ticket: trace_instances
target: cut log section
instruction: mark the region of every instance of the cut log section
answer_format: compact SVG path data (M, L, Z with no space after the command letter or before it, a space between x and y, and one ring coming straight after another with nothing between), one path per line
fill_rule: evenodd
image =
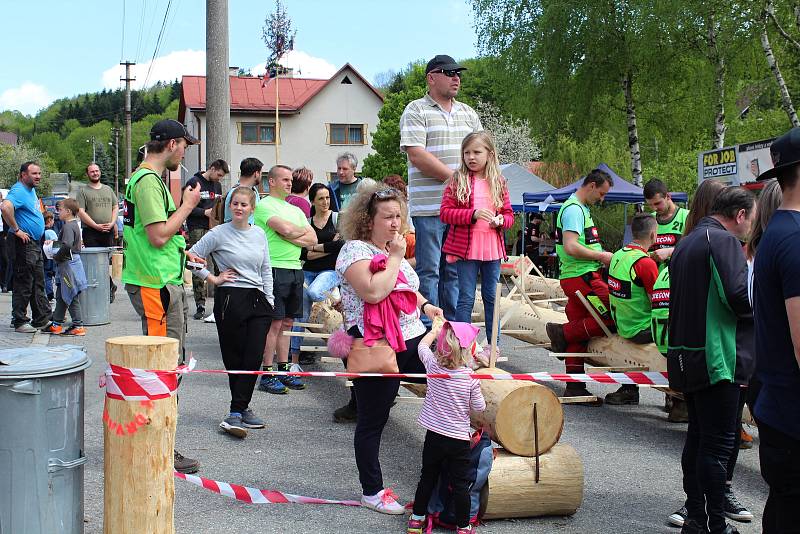
M499 443L511 453L523 456L533 456L537 453L534 437L533 407L535 402L537 407L538 437L538 450L539 454L547 451L557 443L562 433L564 421L563 410L557 396L548 387L528 381L504 380L480 380L481 390L486 401L486 411L471 414L471 421L474 428L486 428L493 440ZM475 372L479 374L507 374L507 372L496 368L482 368Z
M583 498L584 478L583 464L575 449L568 444L558 443L548 452L539 456L539 481L536 483L536 458L515 456L506 451L499 451L495 458L488 480L481 493L481 510L483 519L494 519L532 517L551 515L573 515L580 506Z
M307 327L310 331L318 333L325 333L330 334L343 325L343 318L342 314L330 306L327 301L313 303L312 307L309 313L309 323L321 324L322 328L314 327Z

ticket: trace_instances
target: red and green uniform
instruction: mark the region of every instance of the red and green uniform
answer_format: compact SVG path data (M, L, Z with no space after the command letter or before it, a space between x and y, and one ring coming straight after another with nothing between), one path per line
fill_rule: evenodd
M578 244L588 249L596 251L602 251L602 247L599 241L598 231L588 208L579 201L573 194L561 207L558 213L556 221L556 230L557 234L556 251L560 264L560 271L559 278L564 279L578 277L585 274L598 271L602 265L597 261L575 258L567 254L564 248L562 218L565 210L572 206L578 206L582 210L584 223L583 230L578 236Z
M639 261L646 260L652 261L643 249L633 246L627 246L614 253L610 264L608 281L611 312L617 327L618 334L625 338L631 338L648 328L650 324L650 298L644 282L635 270L635 266Z
M670 282L669 269L662 269L654 285L650 300L651 304L651 329L653 340L662 354L666 357L668 345L670 291Z

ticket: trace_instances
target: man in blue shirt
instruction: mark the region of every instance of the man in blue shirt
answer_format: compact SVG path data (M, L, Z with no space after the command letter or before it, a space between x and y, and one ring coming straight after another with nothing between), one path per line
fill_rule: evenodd
M764 534L800 532L796 519L796 511L800 498L800 257L797 253L797 245L800 240L800 128L796 127L772 142L770 149L775 167L761 174L758 181L776 176L782 191L782 203L771 219L758 246L754 268L754 306L756 353L756 374L762 385L756 401L755 414L759 430L761 472L770 489L763 515L762 524Z
M17 332L33 333L38 329L50 334L52 313L45 291L43 260L41 241L44 230L44 221L40 203L35 190L41 179L41 169L37 162L28 162L21 164L18 182L13 186L0 206L2 215L9 226L8 235L9 254L13 254L15 272L12 299L13 324ZM30 303L33 321L27 318L27 308Z

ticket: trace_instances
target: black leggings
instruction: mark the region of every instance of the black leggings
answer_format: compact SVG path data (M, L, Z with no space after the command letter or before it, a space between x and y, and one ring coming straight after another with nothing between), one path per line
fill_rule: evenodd
M272 321L272 309L263 292L255 288L223 287L216 288L214 303L214 314L223 361L226 370L260 370L267 333ZM228 374L231 393L230 411L240 413L247 409L251 400L257 376Z
M356 397L357 417L354 439L355 458L364 495L371 496L384 489L379 457L380 442L383 429L388 419L391 406L400 385L400 379L390 378L358 378L353 381L353 389ZM405 341L407 350L396 354L399 371L403 373L425 373L425 369L418 355L418 345L424 334Z
M463 529L468 526L470 518L470 499L469 492L472 484L469 479L470 463L470 441L457 439L441 435L429 429L426 434L423 451L422 471L415 495L413 513L419 516L426 515L429 501L445 464L449 481L451 485L454 502L456 526Z

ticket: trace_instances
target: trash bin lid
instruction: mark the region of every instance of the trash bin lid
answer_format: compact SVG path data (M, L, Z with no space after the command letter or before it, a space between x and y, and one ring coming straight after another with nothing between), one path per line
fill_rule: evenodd
M113 250L109 247L85 247L81 249L80 254L96 254L103 253L108 254Z
M76 345L64 345L55 347L29 347L0 350L0 379L48 375L49 376L72 373L85 369L91 365L91 361L86 353L84 348Z

